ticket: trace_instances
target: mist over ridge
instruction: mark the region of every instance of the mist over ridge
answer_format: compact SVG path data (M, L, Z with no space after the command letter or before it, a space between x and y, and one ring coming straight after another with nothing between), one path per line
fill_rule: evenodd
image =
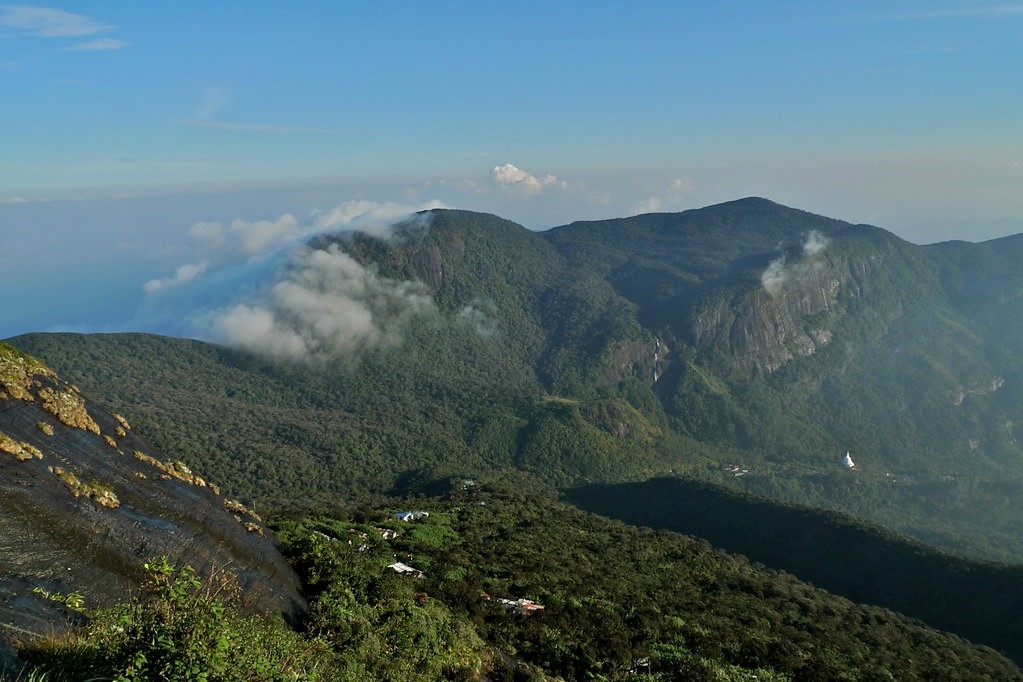
M168 277L149 279L143 286L146 297L138 313L124 327L210 340L293 361L312 361L364 347L397 343L407 318L430 312L430 302L413 283L394 282L378 276L373 268L360 265L336 246L317 248L310 245L315 239L329 236L339 239L357 232L386 239L397 224L418 223L427 228L427 215L413 216L411 212L440 206L433 201L416 208L354 199L328 211L314 211L304 223L287 213L274 220L246 221L236 220L229 224L201 222L190 227L191 249L184 262Z
M234 221L228 225L200 221L189 229L191 250L171 274L144 282L145 299L133 319L119 327L208 340L291 361L324 361L382 346L401 344L403 327L414 317L436 314L431 294L418 280L398 281L379 276L377 264L363 264L351 258L339 244L357 234L398 242L413 229L429 231L430 209L445 207L435 200L417 208L355 199L328 211L314 210L304 223L287 213L273 220ZM788 255L779 241L779 255L765 267L760 279L769 295L776 295L789 276L820 265L811 262L826 246L829 239L814 228L800 236L800 246L789 245L798 261L785 268ZM482 311L495 307L492 301L480 299L466 302L454 317L473 326L482 334L494 333L493 315L487 316ZM495 169L495 177L512 179L505 182L541 187L512 166Z

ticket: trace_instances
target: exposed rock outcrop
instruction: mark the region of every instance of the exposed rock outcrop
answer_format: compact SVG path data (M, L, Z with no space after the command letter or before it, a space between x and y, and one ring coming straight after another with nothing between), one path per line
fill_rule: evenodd
M53 602L31 593L36 585L50 592L80 592L91 607L121 600L135 588L145 560L166 555L174 565L193 565L201 574L220 567L235 571L252 607L296 616L304 607L296 577L263 527L250 528L236 520L217 491L180 462L168 462L156 456L126 456L125 452L153 452L152 448L130 430L124 417L89 412L80 393L38 362L0 342L0 576L0 650L4 635L20 631L46 633L67 623L67 613Z
M833 340L833 333L821 325L821 321L843 314L838 303L841 295L856 297L862 294L855 276L856 264L815 256L800 260L778 271L774 280L739 291L733 298L720 301L693 314L687 330L690 342L700 351L715 343L723 342L738 371L748 373L757 370L769 373L776 371L796 357L810 355Z

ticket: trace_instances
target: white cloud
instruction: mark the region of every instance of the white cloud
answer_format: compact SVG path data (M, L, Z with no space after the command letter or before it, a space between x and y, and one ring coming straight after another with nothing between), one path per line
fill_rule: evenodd
M28 200L18 196L10 196L0 200L0 203L7 204L15 204L26 203Z
M307 229L300 226L296 218L289 214L284 214L276 220L264 220L249 222L238 220L233 221L229 231L235 235L243 253L250 256L257 256L272 250L279 245L293 240L303 234Z
M114 26L100 23L86 16L67 12L59 9L22 5L2 5L0 9L0 25L18 30L28 35L40 37L79 37L112 30Z
M393 224L416 212L446 206L441 202L434 200L415 205L357 199L345 202L328 211L312 210L308 222L301 222L291 214L284 214L273 220L257 220L251 221L236 219L226 226L219 222L200 222L191 226L188 233L193 242L193 261L204 260L217 264L262 258L282 248L287 247L321 233L341 231L360 231L379 236L388 234Z
M68 51L93 51L116 50L121 49L130 45L126 41L114 39L99 39L73 45L64 49Z
M225 235L224 237L225 229L222 224L215 222L202 222L194 224L189 230L189 233L192 237L205 242L215 248L219 248L224 243Z
M458 312L456 318L459 322L469 325L480 337L489 338L496 336L499 332L498 321L498 308L491 300L476 298Z
M683 178L674 178L669 184L668 188L670 193L678 195L690 192L694 190L696 186L692 178L687 176Z
M267 296L257 303L234 305L216 315L212 330L215 338L227 344L274 357L296 361L329 361L369 348L398 345L408 324L413 318L434 312L433 300L423 285L412 282L402 282L379 277L373 269L363 266L333 243L324 249L301 248L293 257L283 278L272 286Z
M315 228L300 225L297 219L291 214L284 214L274 220L264 220L248 221L236 219L227 227L217 222L203 222L194 224L189 230L198 250L210 258L217 260L233 260L263 256L283 245L311 232Z
M782 287L787 279L788 275L785 269L785 258L784 255L777 258L771 262L762 274L761 280L764 287L772 297L779 293Z
M655 213L664 211L664 201L657 197L650 197L638 203L635 208L635 213L641 214L650 213Z
M389 232L391 224L415 212L446 207L441 201L433 200L424 203L415 208L395 202L380 202L359 199L348 201L329 211L324 212L318 211L313 212L315 226L322 231L334 229L351 229L378 235Z
M535 195L553 187L563 186L554 175L547 174L542 179L511 164L500 165L491 169L491 178L503 189L527 195Z
M423 284L388 280L355 261L336 244L316 249L307 245L314 236L359 231L386 238L393 225L410 221L428 222L430 214L410 215L425 209L442 207L436 200L418 206L361 200L348 201L328 211L313 211L305 221L287 213L273 220L235 220L228 224L213 221L194 223L188 231L191 242L177 257L184 262L172 275L149 280L143 287L148 297L136 317L163 325L164 333L195 336L229 344L262 354L293 360L337 359L365 349L399 344L409 319L434 311L433 300Z
M811 257L819 254L823 252L829 243L829 239L817 230L811 230L805 239L802 247L804 256Z
M772 297L777 295L791 276L795 276L797 280L806 276L816 268L821 266L819 262L808 261L798 261L789 267L786 266L786 257L784 253L771 261L761 276L761 283ZM805 237L801 248L804 258L811 259L824 251L830 242L829 238L816 230L811 230Z
M148 280L142 287L145 292L150 294L191 281L202 275L207 269L209 264L205 261L197 263L181 265L172 277Z
M307 347L300 335L296 332L281 326L275 318L274 313L268 309L240 304L227 311L217 319L215 330L218 336L229 343L275 357L297 361L305 357Z

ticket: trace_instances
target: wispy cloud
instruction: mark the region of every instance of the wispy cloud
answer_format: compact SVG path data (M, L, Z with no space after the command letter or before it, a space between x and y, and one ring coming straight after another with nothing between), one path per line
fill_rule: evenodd
M99 22L87 16L71 13L58 9L25 5L0 5L0 26L16 30L26 35L51 38L81 37L115 29L115 26Z
M214 121L199 119L181 119L175 122L180 125L228 130L276 133L334 133L339 131L333 129L325 128L303 127L287 126L257 123Z
M261 300L240 303L217 312L212 325L212 335L219 341L257 353L287 360L324 363L337 360L366 349L395 346L401 343L405 331L415 320L435 313L436 309L430 291L422 283L392 280L359 263L335 243L323 248L300 247L292 256L282 274Z
M974 18L981 19L997 19L1018 16L1023 17L1023 3L999 3L1001 4L980 5L952 8L937 8L918 11L895 11L847 17L844 21L859 22L887 22Z
M811 230L805 237L801 248L804 258L791 266L786 266L787 256L783 251L776 259L772 260L762 274L761 279L762 284L772 298L781 292L790 277L803 278L816 270L820 263L813 262L813 258L824 252L831 240L817 230Z
M210 264L206 261L202 261L198 263L186 264L179 267L171 277L148 280L143 287L145 293L153 293L191 281L202 275Z
M216 114L226 106L230 100L230 96L225 90L215 87L206 87L199 107L193 119L192 120L202 121L207 120Z
M337 130L325 128L283 125L249 122L216 120L212 118L226 108L231 100L230 94L221 88L213 87L206 87L202 99L194 116L190 118L179 119L175 121L177 125L208 128L224 130L269 133L325 134L338 132Z
M696 184L690 176L673 178L666 186L660 188L657 195L651 196L638 203L633 211L640 214L659 212L676 209L685 203L688 194L695 190Z
M390 226L402 218L419 211L446 207L443 203L435 200L412 206L394 202L376 202L355 198L332 209L312 211L308 220L302 221L287 212L277 218L251 221L237 219L228 224L217 222L202 222L194 224L188 231L193 243L193 252L186 263L170 277L159 278L159 281L182 283L203 275L208 267L214 270L228 264L264 259L275 251L290 248L317 235L346 230L366 232L380 236L390 232ZM194 267L199 263L204 264L202 268Z
M97 39L90 41L76 44L63 49L70 51L91 51L114 50L118 50L128 46L128 42L122 40L112 39Z

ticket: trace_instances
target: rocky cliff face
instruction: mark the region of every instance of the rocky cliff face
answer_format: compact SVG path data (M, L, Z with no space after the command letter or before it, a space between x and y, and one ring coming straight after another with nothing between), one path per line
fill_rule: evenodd
M297 579L257 517L238 503L221 497L218 489L179 463L167 461L133 433L125 417L90 411L80 392L38 361L0 343L0 626L0 640L12 634L45 633L68 622L63 607L33 591L36 586L50 593L80 593L90 607L122 600L132 591L145 560L166 555L174 565L190 564L202 573L217 568L233 571L254 607L296 615L303 607Z
M830 268L807 267L773 291L762 285L699 313L691 321L690 333L693 345L700 351L719 341L724 343L738 370L746 374L756 369L769 373L776 371L797 356L807 356L832 340L831 331L806 323L806 317L834 311L840 289L849 282L847 275Z
M730 296L698 310L692 315L685 330L688 342L700 351L721 343L739 373L748 374L754 370L769 373L775 372L797 357L811 355L835 339L831 328L836 320L844 314L846 302L865 295L864 282L869 279L869 272L879 266L883 259L880 255L857 258L820 253L801 256L792 263L780 258L774 261L761 273L759 281L739 288Z

